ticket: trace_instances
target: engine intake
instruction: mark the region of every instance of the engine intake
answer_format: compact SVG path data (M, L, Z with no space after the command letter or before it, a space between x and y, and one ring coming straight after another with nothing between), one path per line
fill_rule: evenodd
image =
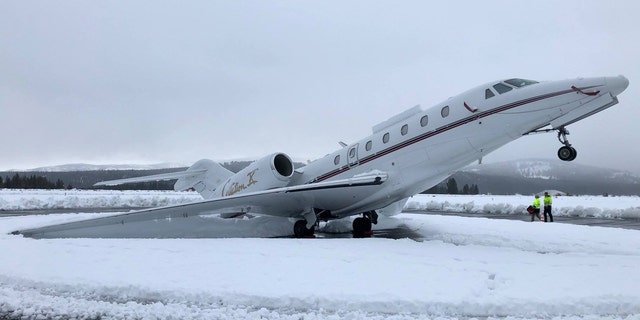
M273 167L280 175L288 180L292 175L294 170L294 166L290 158L284 154L280 153L274 156L272 161Z
M223 185L220 192L222 197L231 196L237 194L264 190L282 187L286 186L289 182L294 172L294 166L292 161L285 153L275 153L262 158L254 162L229 178Z

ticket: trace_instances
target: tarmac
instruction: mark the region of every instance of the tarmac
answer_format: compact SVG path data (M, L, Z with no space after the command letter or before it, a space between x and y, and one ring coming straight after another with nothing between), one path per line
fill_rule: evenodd
M640 219L622 219L606 218L563 216L554 216L554 223L565 223L569 224L593 226L617 228L640 230ZM516 220L525 221L530 221L530 215L528 214L515 215L493 214L471 213L458 212L454 213L450 212L411 210L413 211L403 211L407 213L441 215L472 217L478 217L494 219ZM541 223L537 220L532 223Z
M553 223L563 223L599 227L620 228L625 229L640 230L640 219L623 219L584 217L577 217L555 216ZM0 217L50 214L73 213L114 212L127 212L135 210L140 210L146 208L120 207L111 207L109 208L78 208L56 209L34 210L4 210L0 211ZM528 214L516 215L470 213L458 212L425 211L421 210L410 210L403 213L418 214L472 217L478 218L501 219L507 220L530 221L530 217ZM396 239L408 238L420 241L421 236L406 226L401 225L392 229L374 229L372 237ZM351 233L328 233L316 232L316 238L348 238L352 237ZM531 223L541 223L538 220Z

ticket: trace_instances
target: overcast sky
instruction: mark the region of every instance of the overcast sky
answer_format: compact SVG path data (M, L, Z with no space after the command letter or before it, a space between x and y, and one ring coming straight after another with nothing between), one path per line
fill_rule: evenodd
M629 170L640 173L640 107L640 1L208 1L0 1L0 170L21 169L79 162L97 164L178 162L188 164L205 157L216 160L253 159L281 150L297 161L313 160L339 148L338 141L353 142L371 133L372 126L416 104L428 107L479 84L503 78L516 77L544 80L624 74L630 81L630 86L619 98L621 104L568 127L572 144L578 151L577 163ZM484 159L490 162L534 157L555 159L559 144L554 133L521 138Z

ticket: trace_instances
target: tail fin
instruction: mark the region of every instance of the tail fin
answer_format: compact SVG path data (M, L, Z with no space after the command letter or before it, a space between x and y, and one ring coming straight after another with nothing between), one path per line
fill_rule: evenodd
M174 185L174 189L179 191L193 188L196 191L205 199L213 198L215 189L219 186L227 179L233 175L233 172L226 169L219 164L209 159L202 159L193 164L193 165L183 173L193 173L193 174L181 176Z
M124 179L105 181L94 184L94 186L119 185L121 184L143 182L178 179L174 185L174 189L180 191L193 189L199 193L204 199L208 199L212 198L217 187L228 178L234 174L212 160L202 159L195 163L185 171L146 176Z

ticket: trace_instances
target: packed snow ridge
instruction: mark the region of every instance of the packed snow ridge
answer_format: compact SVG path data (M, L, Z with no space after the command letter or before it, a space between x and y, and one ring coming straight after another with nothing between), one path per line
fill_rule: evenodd
M0 210L29 210L79 208L140 208L176 205L202 200L198 194L193 192L159 191L122 191L100 190L24 190L0 189ZM525 213L526 207L532 203L534 197L518 195L511 196L491 195L426 195L422 194L411 197L405 206L405 210L411 211L422 210L453 213L464 213L518 215ZM640 218L640 207L638 203L639 197L633 196L608 197L600 196L556 196L553 203L554 215L561 216L609 218Z
M182 204L202 200L199 194L192 192L160 191L122 191L100 190L31 190L9 189L0 189L0 210L31 210L77 208L139 208L164 206Z

